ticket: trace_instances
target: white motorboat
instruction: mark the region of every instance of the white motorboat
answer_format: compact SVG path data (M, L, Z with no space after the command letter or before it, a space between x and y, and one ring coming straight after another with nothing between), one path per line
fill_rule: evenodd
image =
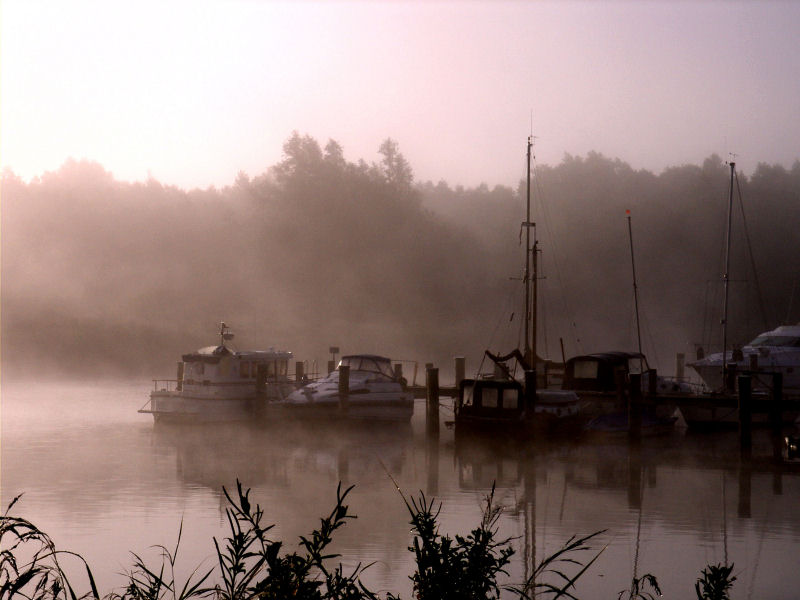
M343 356L336 369L327 376L294 391L282 402L271 405L271 409L282 409L287 415L317 418L338 418L409 422L413 414L414 397L412 392L408 390L405 381L396 375L389 358L367 354ZM348 391L345 397L340 394L340 370L344 365L349 368Z
M152 414L156 422L169 421L225 421L251 419L260 415L270 403L285 399L297 386L289 377L289 362L293 356L291 352L272 349L262 350L238 351L228 347L227 343L235 337L228 326L223 322L220 327L220 340L218 345L205 347L182 356L175 380L154 380L154 388L146 405L138 412Z
M723 369L723 357L726 368L735 372L754 372L753 390L769 390L774 382L770 374L781 373L783 377L783 391L785 396L800 396L800 325L780 326L775 329L761 334L740 349L713 354L688 364L702 379L707 388L712 391L724 390Z

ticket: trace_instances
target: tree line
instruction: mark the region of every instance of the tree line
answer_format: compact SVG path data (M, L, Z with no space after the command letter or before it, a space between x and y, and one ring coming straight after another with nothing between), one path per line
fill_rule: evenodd
M347 161L338 142L321 143L296 132L284 143L282 160L254 177L242 173L226 188L184 190L154 181L122 182L95 162L68 160L61 168L27 182L7 170L2 176L2 357L7 373L169 376L180 354L214 342L217 322L233 324L240 348L276 346L294 351L297 360L326 360L330 344L349 352L376 352L399 358L448 365L455 353L468 356L468 368L476 368L484 348L506 352L520 343L524 252L520 240L526 200L525 180L510 186L468 188L414 180L412 167L391 138L379 147L379 162ZM729 187L729 167L715 154L699 165L677 166L658 174L635 170L622 161L591 153L585 157L565 156L560 165L535 165L531 197L538 244L539 354L555 359L591 350L634 349L630 252L625 210L630 209L647 352L670 370L674 352L692 353L698 344L718 351L722 258ZM800 265L794 224L800 221L800 161L790 167L760 164L749 178L738 172L732 245L730 338L743 343L767 327L800 320L800 298L794 299Z

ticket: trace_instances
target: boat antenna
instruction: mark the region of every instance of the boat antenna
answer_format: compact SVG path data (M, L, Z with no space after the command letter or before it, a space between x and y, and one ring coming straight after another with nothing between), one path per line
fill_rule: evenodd
M220 345L225 348L225 340L231 340L234 338L234 334L230 330L230 329L225 322L220 322Z
M638 352L640 356L640 372L642 367L641 360L642 350L639 313L638 300L638 292L634 256L634 250L632 234L631 213L630 209L626 209L626 216L628 224L629 239L631 260L634 297L635 313L637 336Z
M729 288L730 272L731 224L732 215L733 197L735 170L735 162L729 162L730 170L730 178L726 241L725 261L723 279L724 298L723 307L723 315L721 323L723 339L722 356L722 369L723 385L727 385L727 332L728 310Z

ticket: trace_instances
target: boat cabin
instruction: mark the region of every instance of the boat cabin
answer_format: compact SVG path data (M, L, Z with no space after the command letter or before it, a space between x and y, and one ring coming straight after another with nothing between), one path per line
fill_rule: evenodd
M626 377L631 374L643 374L649 370L645 356L639 353L627 352L606 352L573 357L566 361L562 389L566 390L600 392L610 393L617 392L619 377Z
M522 384L516 380L480 379L465 379L460 382L458 395L455 408L455 422L457 427L461 424L484 424L517 422L524 418L525 406L523 388Z
M260 374L265 381L283 381L288 378L289 364L293 353L284 351L249 351L235 352L223 345L206 347L182 356L182 361L179 365L179 384L194 385L206 385L219 382L244 383L255 383Z

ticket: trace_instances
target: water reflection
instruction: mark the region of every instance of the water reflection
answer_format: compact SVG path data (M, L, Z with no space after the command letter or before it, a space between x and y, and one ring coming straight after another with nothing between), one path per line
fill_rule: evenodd
M19 510L56 537L58 545L85 554L106 588L120 583L117 574L129 563L128 551L142 552L155 543L173 544L183 518L187 569L213 556L212 537L225 534L223 486L232 487L238 477L265 509L265 519L276 524L275 534L293 548L298 536L309 533L333 506L337 483L356 484L348 502L358 518L337 534L335 548L345 565L374 562L365 579L371 587L411 597L408 576L413 568L407 511L396 485L408 498L421 491L442 501L442 533L468 533L480 517L482 498L496 485L496 498L505 508L500 534L514 536L517 552L509 580L519 583L536 563L570 537L607 529L597 548L609 544L600 559L582 579L577 593L580 598L610 598L629 586L631 575L653 572L669 597L694 597L694 581L704 565L730 561L737 565L736 597L790 598L800 582L794 558L800 525L796 502L800 487L797 465L776 465L769 433L755 431L751 455L741 454L736 433L660 436L632 446L624 437L545 439L522 443L509 440L456 438L447 429L433 442L424 435L424 423L415 417L409 427L357 428L319 423L275 423L265 429L231 424L223 426L157 427L135 413L143 396L137 390L90 386L52 389L27 386L19 391L3 389L2 502L22 491L27 492Z

